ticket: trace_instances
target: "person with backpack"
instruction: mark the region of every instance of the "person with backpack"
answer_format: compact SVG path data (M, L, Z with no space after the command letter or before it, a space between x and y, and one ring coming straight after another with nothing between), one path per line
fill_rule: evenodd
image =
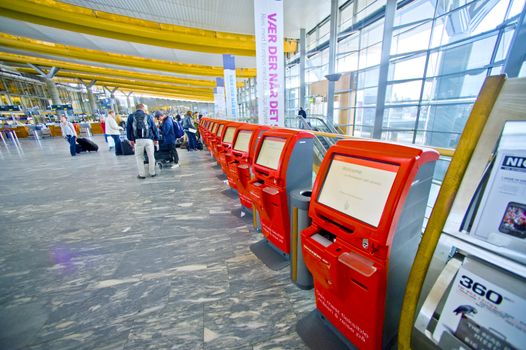
M196 135L197 129L195 129L195 126L192 117L192 113L191 111L187 111L183 119L183 129L187 136L188 140L187 151L197 151L197 144Z
M182 137L184 133L177 123L173 121L171 117L166 115L161 111L157 111L155 114L155 118L158 118L161 124L160 128L163 138L163 142L160 147L169 151L173 162L174 163L173 167L179 167L179 158L176 147L176 139Z
M145 179L144 158L144 150L147 153L149 166L149 174L152 178L156 176L155 169L155 165L154 146L158 145L159 136L157 127L156 127L152 117L146 113L144 104L137 104L135 112L129 115L127 122L127 137L131 144L131 145L135 147L135 153L139 175L137 177L140 179Z

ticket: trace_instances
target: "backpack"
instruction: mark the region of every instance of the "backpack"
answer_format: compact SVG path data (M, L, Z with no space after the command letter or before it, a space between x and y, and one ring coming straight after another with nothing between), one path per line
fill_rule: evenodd
M143 112L142 111L138 111L133 114L133 121L132 123L133 131L135 139L149 138L149 128L148 119L147 121L148 116Z
M174 130L175 138L178 139L184 136L184 131L181 126L177 121L173 120L173 124Z

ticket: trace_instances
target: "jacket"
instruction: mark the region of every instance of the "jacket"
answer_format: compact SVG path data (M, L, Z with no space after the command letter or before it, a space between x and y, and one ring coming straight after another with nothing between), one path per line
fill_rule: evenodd
M61 129L63 137L70 136L77 136L77 134L73 125L71 122L66 122L65 124L61 123L60 124Z
M182 124L184 130L187 131L188 131L189 128L193 128L195 127L193 121L192 117L187 115L184 116Z
M152 117L150 115L146 115L146 119L148 124L149 133L148 138L158 142L159 139L159 135L158 130L154 122ZM128 116L126 128L127 132L127 137L129 141L135 141L135 137L133 129L133 120L136 113L141 113L146 114L141 110L137 110L136 112L131 114Z
M173 119L170 117L166 117L163 122L161 128L161 133L163 136L163 143L166 144L175 144L176 140L173 123L174 123Z
M109 116L106 118L105 129L106 127L105 134L110 135L120 135L120 132L119 127L117 123L113 117Z

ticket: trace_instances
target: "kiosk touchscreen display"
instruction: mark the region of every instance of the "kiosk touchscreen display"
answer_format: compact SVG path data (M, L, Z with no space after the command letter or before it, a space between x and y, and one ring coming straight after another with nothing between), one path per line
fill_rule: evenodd
M382 215L390 192L394 182L399 166L390 164L346 156L336 155L332 161L318 198L318 202L336 210L373 226L377 228Z
M278 138L272 137L265 137L257 159L256 164L267 167L272 169L277 170L281 154L285 145L285 139Z
M234 127L228 127L225 133L223 140L223 142L228 143L232 143L233 138L236 128Z
M216 133L216 136L220 136L222 132L224 125L221 124L218 129Z
M249 147L250 141L252 134L253 131L244 130L239 132L234 146L234 150L243 152L247 152L249 151Z

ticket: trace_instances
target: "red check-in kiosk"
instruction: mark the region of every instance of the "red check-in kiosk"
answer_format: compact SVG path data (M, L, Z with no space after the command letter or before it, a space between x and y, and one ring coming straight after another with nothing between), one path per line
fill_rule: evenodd
M376 141L354 140L339 140L327 153L322 163L314 185L309 213L313 223L302 232L302 249L306 266L313 275L317 310L338 334L360 349L378 349L390 347L395 342L401 305L408 276L419 242L435 164L439 156L437 151Z
M216 120L212 121L211 121L207 127L207 129L205 132L203 140L208 149L210 149L210 140L213 136L217 130L218 125Z
M221 142L216 145L216 150L218 157L218 162L222 169L227 176L228 170L227 158L230 158L230 155L234 136L236 131L238 127L244 123L234 122L228 122L223 129L222 134L220 138Z
M210 149L212 153L212 155L216 160L217 161L218 159L216 146L221 143L221 136L225 127L226 121L218 121L217 124L217 128L216 126L215 131L211 136L209 140L210 145Z
M235 132L233 140L233 146L230 153L226 156L226 160L228 168L227 175L227 179L230 187L237 190L241 205L247 209L252 211L252 202L249 196L248 189L248 184L252 177L251 166L257 145L263 132L270 129L270 126L250 124L242 124Z
M249 196L260 217L262 232L269 246L280 254L287 258L290 253L290 229L289 196L290 192L301 188L310 187L312 182L313 141L314 135L308 132L285 129L272 129L263 133L259 142L252 166L254 177L248 184Z

